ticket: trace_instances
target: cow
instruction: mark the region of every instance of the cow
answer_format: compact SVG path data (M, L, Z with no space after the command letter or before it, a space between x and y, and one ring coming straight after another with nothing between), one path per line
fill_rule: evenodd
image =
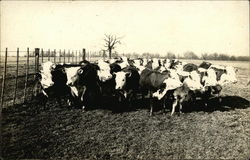
M127 57L121 57L122 61L123 62L117 63L121 68L122 69L128 66L130 66L129 61Z
M130 102L132 98L136 96L136 93L138 93L139 87L139 82L140 76L136 68L134 67L129 67L131 66L124 68L122 71L115 73L115 80L116 84L115 89L118 90L122 91L125 99L126 99Z
M116 63L113 63L109 65L110 67L110 73L112 76L112 78L105 81L100 81L100 83L102 95L107 96L116 96L117 94L115 92L115 73L119 72L120 70L121 72L121 68L120 65Z
M183 67L182 62L176 59L172 59L171 61L170 59L170 63L169 68L172 69L178 70L181 69L181 71Z
M212 65L210 62L203 61L198 67L198 68L202 68L207 69Z
M149 92L150 102L150 116L151 116L153 112L153 108L152 99L154 97L158 97L156 95L157 93L154 94L154 96L153 96L153 92L155 92L163 87L164 87L167 85L163 82L166 82L164 81L170 77L170 76L169 72L159 73L161 72L155 71L147 68L145 69L144 69L140 75L140 79L139 83L142 91L147 92Z
M173 99L172 109L171 116L174 114L176 106L179 105L180 107L180 113L182 108L182 103L185 101L194 101L195 99L195 95L198 93L202 93L204 92L204 88L202 84L200 82L200 77L198 72L197 71L193 71L189 73L189 75L181 82L180 80L171 77L165 80L164 81L165 86L153 93L153 96L158 98L158 100L162 99L163 97L164 103L163 110L165 110L165 102L170 96L172 100Z
M183 71L189 72L196 71L198 70L198 66L192 63L188 63L183 66Z
M40 72L40 73L37 74L37 78L36 87L39 85L41 86L41 90L43 95L47 98L46 99L44 102L45 105L47 101L49 97L55 97L59 105L61 105L61 98L65 96L69 96L69 98L71 98L70 89L67 85L67 77L66 72L63 65L57 64L57 65L52 62L49 61L42 64L42 68Z
M235 67L229 66L213 65L212 65L208 68L214 70L216 74L216 79L218 82L218 84L223 85L230 83L237 83L237 79L236 75L237 69L233 68Z
M98 67L96 64L88 63L79 68L75 68L73 69L77 71L73 73L75 73L71 78L71 82L68 84L72 87L75 88L74 91L74 100L77 106L77 107L81 107L83 109L87 109L91 107L95 107L97 106L99 101L95 101L100 98L101 91L100 89L98 73Z
M100 81L104 82L111 79L112 78L112 74L110 72L110 67L109 63L105 62L106 61L99 59L101 60L98 60L97 64L98 68L97 73L98 76Z
M116 64L118 63L113 63L111 64L110 65L110 72L111 74L121 71L121 69L120 65Z

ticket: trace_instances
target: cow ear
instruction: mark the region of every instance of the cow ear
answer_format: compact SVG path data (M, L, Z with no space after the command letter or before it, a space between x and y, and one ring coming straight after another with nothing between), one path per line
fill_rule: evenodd
M78 71L78 74L82 74L83 72L82 68L81 70L80 68Z
M131 72L127 72L126 75L129 77L131 77L132 73L131 75Z

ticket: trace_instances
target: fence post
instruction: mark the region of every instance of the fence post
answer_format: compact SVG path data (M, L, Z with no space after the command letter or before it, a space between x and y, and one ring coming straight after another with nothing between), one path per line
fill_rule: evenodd
M78 57L77 53L77 49L76 51L76 55L75 53L76 57L76 65L77 63L77 55Z
M50 49L48 49L48 61L50 61Z
M59 51L59 63L61 63L61 48Z
M83 61L86 60L86 51L84 47L82 50L82 59Z
M17 85L18 81L18 75L19 61L19 48L17 48L17 52L16 65L16 72L15 81L15 85L13 99L13 105L15 105L16 96L17 88L18 83Z
M36 77L36 73L40 72L39 71L39 48L35 48L35 71L34 80ZM36 97L37 93L37 90L35 90L35 93L33 92L35 95ZM34 96L33 94L32 96Z
M42 48L41 53L41 58L42 58L41 62L43 63L43 58L44 52Z
M37 73L39 70L39 51L40 49L39 48L35 48L35 67L36 65L35 69L35 73Z
M68 50L68 56L67 54L68 59L68 63L70 63L70 50Z
M2 82L1 98L1 105L0 112L1 112L3 107L4 95L5 83L6 75L7 63L8 49L9 48L6 48L5 55L4 70Z
M26 66L25 70L26 68L25 82L24 94L24 98L23 102L26 102L26 96L27 84L28 80L29 68L29 48L27 48L27 55Z
M64 50L64 65L65 63L65 48Z
M89 50L88 52L88 61L90 61L90 56L91 52Z
M54 63L56 63L56 49L54 49Z

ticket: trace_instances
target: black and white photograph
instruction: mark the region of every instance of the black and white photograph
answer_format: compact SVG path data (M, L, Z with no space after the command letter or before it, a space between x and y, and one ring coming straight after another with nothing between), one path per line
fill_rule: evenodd
M133 1L127 0L115 1L111 0L95 1L66 0L60 1L20 1L2 0L0 4L0 140L0 159L6 160L13 159L114 160L134 160L237 159L248 160L250 156L250 80L249 29L249 1L245 0L211 1L207 0L159 1Z

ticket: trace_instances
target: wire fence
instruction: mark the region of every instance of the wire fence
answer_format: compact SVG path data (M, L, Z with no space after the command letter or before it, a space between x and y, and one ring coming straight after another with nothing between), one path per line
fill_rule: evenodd
M18 47L16 51L8 51L8 48L6 48L5 51L1 51L0 62L0 66L1 100L0 104L1 108L5 108L9 106L26 102L32 99L34 95L35 76L41 68L41 64L47 61L51 61L55 63L59 63L66 64L64 63L77 64L83 60L93 61L102 57L97 54L89 51L87 53L84 48L81 50L49 50L51 49L46 50L37 48L31 50L28 48L24 51L20 51Z

